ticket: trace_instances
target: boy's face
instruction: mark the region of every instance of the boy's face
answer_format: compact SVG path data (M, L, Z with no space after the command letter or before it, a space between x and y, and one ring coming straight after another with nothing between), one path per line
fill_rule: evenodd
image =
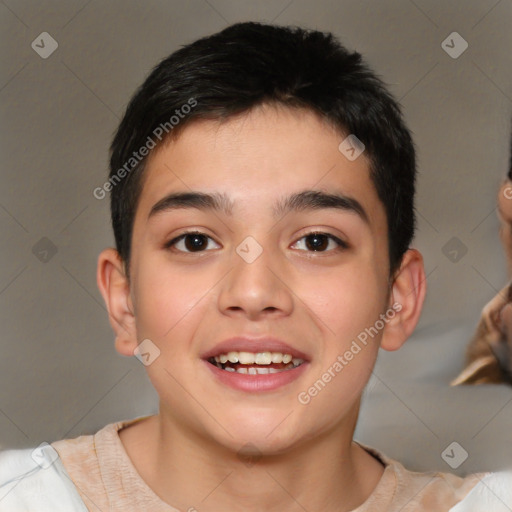
M160 397L163 420L238 451L247 441L256 445L261 452L282 450L335 428L350 431L356 422L359 399L374 366L382 328L349 360L344 356L360 333L373 326L394 301L388 294L388 265L387 226L384 208L370 179L368 163L364 154L350 162L338 147L343 138L310 112L264 107L227 122L200 121L190 124L176 140L151 155L134 223L129 304L133 312L136 331L130 342L118 342L118 350L127 354L144 339L149 339L161 353L146 369ZM238 388L251 379L268 380L278 374L247 375L215 369L203 356L225 340L242 336L252 338L275 337L308 356L305 363L290 372L288 382L261 391ZM274 205L292 195L311 190L347 196L358 202L364 213L352 209L328 208L283 211L274 216ZM151 213L154 206L171 193L225 194L233 204L231 214L220 210L190 208L164 209ZM183 239L170 248L165 244L188 230L201 232L204 237ZM307 392L331 368L331 379L316 394ZM349 245L345 248L327 237L305 236L313 232L328 233ZM267 352L265 341L253 340L254 352ZM332 370L340 355L345 362L341 371Z

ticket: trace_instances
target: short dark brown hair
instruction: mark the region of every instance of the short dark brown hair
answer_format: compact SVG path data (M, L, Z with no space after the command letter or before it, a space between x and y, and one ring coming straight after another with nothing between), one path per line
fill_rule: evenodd
M130 101L111 145L110 171L111 191L111 215L117 249L128 270L134 218L140 194L145 158L135 159L134 154L158 134L168 137L176 134L196 119L225 119L267 102L309 109L338 128L342 134L353 134L364 143L370 162L370 176L387 214L390 274L399 268L403 255L411 243L415 229L414 197L416 172L415 151L411 135L402 118L400 108L383 83L367 66L359 53L348 51L332 34L295 27L286 27L250 22L233 24L218 33L200 39L174 52L155 67Z

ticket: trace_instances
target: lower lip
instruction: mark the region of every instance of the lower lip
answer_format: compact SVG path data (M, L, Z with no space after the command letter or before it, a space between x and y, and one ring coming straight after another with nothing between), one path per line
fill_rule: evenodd
M309 363L305 362L295 368L281 371L277 373L267 374L260 374L252 375L226 371L221 369L205 360L203 360L215 377L225 384L235 389L250 392L269 391L277 389L290 383L300 377L306 370Z

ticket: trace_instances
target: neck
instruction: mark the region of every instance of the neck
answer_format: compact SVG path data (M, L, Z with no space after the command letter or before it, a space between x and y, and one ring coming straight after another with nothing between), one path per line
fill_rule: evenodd
M172 417L161 413L120 431L121 441L141 477L163 501L183 511L211 512L221 510L252 512L263 510L267 512L317 510L342 512L352 510L366 501L380 479L384 469L381 463L352 441L355 421L340 425L309 440L305 440L277 454L269 454L236 452L173 421Z

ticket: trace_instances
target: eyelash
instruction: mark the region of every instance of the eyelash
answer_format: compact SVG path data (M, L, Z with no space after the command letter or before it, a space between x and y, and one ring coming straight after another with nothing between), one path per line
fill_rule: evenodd
M294 244L301 240L310 236L317 235L326 236L328 239L333 241L338 244L338 247L333 250L337 252L348 249L350 245L337 237L329 233L318 231L313 231L308 233L307 233L298 239ZM211 237L199 231L186 231L169 241L164 244L164 249L170 249L182 240L183 240L189 235L200 235L212 240L214 240ZM318 251L304 251L307 252L315 253L317 252L322 253L326 253L334 251L332 250ZM194 254L194 251L180 251L179 249L178 252L189 254ZM207 252L204 250L202 251L195 251L196 252Z

